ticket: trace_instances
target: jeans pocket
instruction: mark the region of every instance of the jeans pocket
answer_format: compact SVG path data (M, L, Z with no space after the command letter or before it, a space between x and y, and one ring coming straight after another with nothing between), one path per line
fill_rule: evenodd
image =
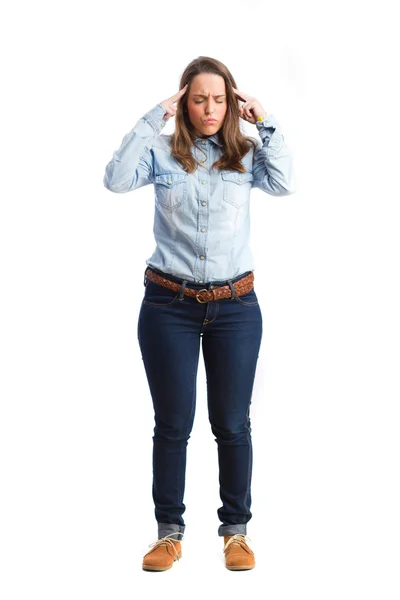
M168 288L161 286L150 280L147 280L146 286L144 294L143 303L147 305L156 307L167 306L175 303L179 296L179 292L176 292Z
M249 292L240 296L235 295L234 299L239 303L243 305L252 306L258 305L258 300L254 287Z

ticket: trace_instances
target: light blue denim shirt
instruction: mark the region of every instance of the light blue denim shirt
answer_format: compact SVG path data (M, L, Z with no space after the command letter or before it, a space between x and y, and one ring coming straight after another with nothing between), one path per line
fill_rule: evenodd
M170 141L172 134L160 134L166 122L163 118L166 110L158 103L139 120L131 131L125 135L120 146L106 167L103 183L108 190L118 193L129 192L149 184L154 184L155 198L155 213L153 230L156 243L155 251L146 261L147 265L191 282L201 283L227 280L248 271L253 271L255 266L249 244L250 223L249 202L251 189L254 187L274 196L284 196L295 193L295 179L290 151L286 144L279 124L273 114L255 124L261 141L253 138L257 144L256 152L252 147L242 159L246 172L210 170L212 164L221 157L223 150L217 134L197 138L192 148L192 154L200 164L194 173L188 174L170 153Z

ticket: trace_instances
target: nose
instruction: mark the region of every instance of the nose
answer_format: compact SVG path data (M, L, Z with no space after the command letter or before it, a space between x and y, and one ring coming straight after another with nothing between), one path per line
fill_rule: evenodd
M210 99L206 101L206 108L205 110L207 114L212 114L214 111L215 110L214 101L213 101Z

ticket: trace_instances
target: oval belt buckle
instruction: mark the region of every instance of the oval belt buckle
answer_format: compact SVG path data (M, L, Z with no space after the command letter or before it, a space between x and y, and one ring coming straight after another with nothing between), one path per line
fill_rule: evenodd
M202 300L199 298L199 294L204 291L207 292L208 290L204 288L205 289L202 289L197 293L195 297L196 297L197 301L201 303L206 303L209 301L207 300Z

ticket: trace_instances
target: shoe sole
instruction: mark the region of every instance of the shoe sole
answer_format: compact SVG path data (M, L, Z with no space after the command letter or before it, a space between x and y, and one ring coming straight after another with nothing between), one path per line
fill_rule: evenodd
M161 567L154 565L142 565L142 569L148 571L163 571L168 570L173 567L174 562L180 559L182 555L182 552L179 552L177 556L171 564L171 565L165 567Z
M227 569L236 571L237 570L249 570L254 568L255 566L255 562L253 565L249 566L226 566Z

